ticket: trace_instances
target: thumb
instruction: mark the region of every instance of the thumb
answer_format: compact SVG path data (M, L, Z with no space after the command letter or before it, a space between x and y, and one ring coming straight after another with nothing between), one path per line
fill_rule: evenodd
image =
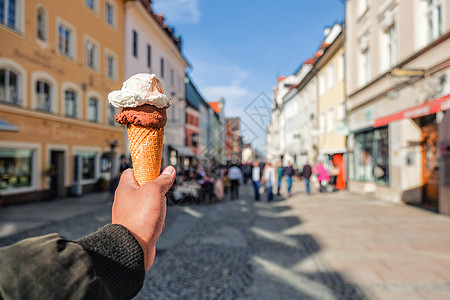
M137 188L139 187L134 177L134 173L133 169L129 168L124 171L120 177L118 188L122 189L126 189Z
M167 166L163 171L160 176L151 182L151 184L157 185L160 191L163 195L166 194L173 184L173 183L175 179L176 171L174 167L170 166Z

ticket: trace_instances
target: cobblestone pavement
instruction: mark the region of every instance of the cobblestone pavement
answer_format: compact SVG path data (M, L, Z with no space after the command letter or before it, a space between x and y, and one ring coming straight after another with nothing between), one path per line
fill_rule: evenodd
M157 246L157 257L146 279L144 287L136 299L365 299L360 291L354 286L348 283L337 273L333 271L319 253L320 249L312 236L307 234L289 235L281 233L300 224L297 217L280 217L278 214L291 209L281 203L253 202L250 187L243 187L239 201L225 201L206 206L180 207L181 213Z
M241 187L241 198L236 201L225 200L208 205L169 206L166 221L166 227L157 245L157 255L153 266L147 275L143 288L135 299L367 299L450 299L450 218L407 206L396 205L346 192L305 195L298 181L294 185L293 196L285 199L278 197L271 203L253 201L250 186ZM0 247L24 238L58 231L68 239L76 239L95 230L110 221L111 202L104 202L103 195L96 195L84 200L67 199L59 202L36 204L0 210L0 228L11 226L17 230L12 234L0 234ZM22 210L23 220L19 217Z

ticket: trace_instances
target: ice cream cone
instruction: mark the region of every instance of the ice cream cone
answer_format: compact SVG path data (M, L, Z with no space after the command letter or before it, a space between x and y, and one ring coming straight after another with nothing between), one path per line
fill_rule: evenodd
M111 105L118 108L122 108L122 112L114 116L116 122L127 126L127 130L134 171L134 176L138 184L141 186L157 178L160 173L163 146L164 130L167 120L166 108L170 107L171 101L164 93L161 83L154 74L139 73L131 77L124 82L121 90L109 92L108 99Z
M129 142L134 171L134 176L139 185L141 186L157 178L160 173L163 144L164 132L164 128L157 128L145 127L129 124L127 128Z

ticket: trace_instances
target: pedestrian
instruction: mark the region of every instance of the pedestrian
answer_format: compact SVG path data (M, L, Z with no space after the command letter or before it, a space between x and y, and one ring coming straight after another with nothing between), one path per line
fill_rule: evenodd
M219 176L215 179L214 184L214 194L215 196L219 201L223 199L224 195L224 190L223 179L221 175L219 173Z
M284 168L281 161L278 163L277 170L277 176L278 180L277 189L277 195L280 195L280 191L282 183L283 175Z
M335 190L336 192L336 187L337 177L339 173L339 169L338 168L332 159L331 161L330 159L330 170L329 174L330 180L330 184L334 192Z
M273 187L276 181L275 178L275 172L270 162L267 162L264 168L263 174L263 178L261 182L263 182L265 186L265 190L267 191L267 198L270 203L273 199Z
M259 201L260 199L260 193L259 193L261 174L260 170L259 163L255 161L253 164L252 173L252 182L254 190L254 197L255 201Z
M295 173L291 162L289 160L288 163L286 167L284 168L283 175L286 177L287 189L288 196L291 196L291 192L292 184L294 173Z
M131 166L127 158L123 153L120 158L121 162L120 161L119 172L121 173L125 171L127 169L131 167Z
M239 198L239 181L241 180L242 174L240 169L234 164L233 164L231 168L229 170L228 175L231 182L231 200L234 200Z
M315 173L319 182L319 191L322 192L326 191L326 185L328 184L329 180L329 175L322 163L320 162L321 161L317 162L315 167L313 171L314 175Z
M176 170L172 167L167 167L157 179L140 187L135 180L132 169L125 170L120 179L112 209L112 223L76 241L68 241L56 233L43 236L26 239L12 245L0 248L0 299L130 299L137 295L144 283L145 275L153 263L156 252L156 243L163 229L166 215L166 202L165 195L174 182Z
M308 161L307 161L305 165L304 165L301 173L301 177L302 177L305 183L306 191L307 194L310 194L310 178L312 174L312 169Z

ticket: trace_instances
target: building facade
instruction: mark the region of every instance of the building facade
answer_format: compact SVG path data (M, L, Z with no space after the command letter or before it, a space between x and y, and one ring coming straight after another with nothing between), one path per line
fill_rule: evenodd
M162 166L169 164L178 165L183 163L185 157L194 155L185 147L186 135L185 127L186 121L186 96L184 78L186 68L190 66L181 52L181 38L175 35L174 29L166 24L162 15L158 15L153 11L150 0L136 0L125 2L125 79L137 73L155 73L163 86L167 96L171 98L172 106L166 110L168 120L165 129L163 157ZM123 141L127 141L126 135Z
M115 173L111 166L115 161L114 153L123 152L123 129L112 120L116 111L108 105L107 94L113 90L120 89L123 77L123 1L116 0L66 1L30 0L22 1L1 1L0 6L0 54L0 117L2 125L0 131L0 198L2 203L45 199L66 195L70 193L78 194L91 189L99 179Z
M331 169L331 165L333 162L340 171L337 180L336 188L341 189L345 189L345 172L347 169L347 153L346 142L347 138L346 125L345 92L344 85L345 81L344 58L343 48L344 36L342 28L339 24L335 24L333 27L326 30L327 34L323 43L322 55L318 58L316 62L318 86L318 109L319 127L318 138L319 158L324 164L327 169Z
M186 98L187 102L186 115L186 145L193 153L196 158L199 154L200 126L200 106L202 101L202 97L198 90L190 78L186 76Z
M374 193L379 197L395 202L402 202L425 206L450 215L448 202L450 198L442 199L439 195L439 177L445 175L443 167L446 161L440 157L439 145L443 143L443 133L450 128L442 128L441 124L449 109L450 43L450 5L449 1L401 0L365 1L348 0L346 4L346 81L347 106L350 134L348 139L349 153L349 187L351 191L366 193Z

